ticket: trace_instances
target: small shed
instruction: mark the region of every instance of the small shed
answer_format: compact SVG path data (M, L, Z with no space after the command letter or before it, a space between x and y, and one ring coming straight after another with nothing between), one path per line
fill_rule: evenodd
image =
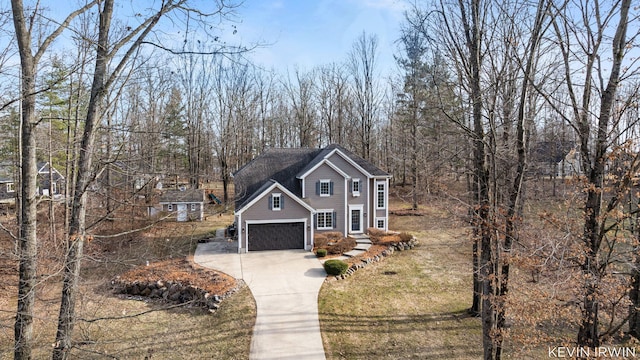
M181 222L186 221L202 221L204 217L204 205L205 201L204 190L200 189L187 189L183 190L166 190L160 197L159 203L163 212L171 213L175 213L176 220Z

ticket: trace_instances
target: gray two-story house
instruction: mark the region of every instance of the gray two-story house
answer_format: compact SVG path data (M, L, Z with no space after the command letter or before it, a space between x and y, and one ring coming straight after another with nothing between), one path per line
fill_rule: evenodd
M36 195L41 196L52 196L56 198L61 197L64 192L65 180L64 176L57 170L47 162L37 162L37 191ZM0 203L15 204L16 191L20 191L19 186L16 181L18 169L14 163L9 161L2 161L0 164Z
M323 232L340 232L346 235L365 233L370 227L388 230L388 192L390 175L369 162L338 145L331 145L323 149L272 149L257 157L234 173L235 197L235 214L238 233L238 252L262 250L297 249L313 250L313 234Z

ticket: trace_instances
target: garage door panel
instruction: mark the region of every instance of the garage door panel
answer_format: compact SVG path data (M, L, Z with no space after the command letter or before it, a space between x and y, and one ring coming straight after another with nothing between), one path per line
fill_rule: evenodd
M248 251L274 250L297 249L304 249L304 223L300 222L292 223L255 224L248 225Z

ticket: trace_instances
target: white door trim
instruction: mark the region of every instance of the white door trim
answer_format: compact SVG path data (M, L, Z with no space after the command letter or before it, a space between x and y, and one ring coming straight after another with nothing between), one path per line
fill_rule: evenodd
M357 204L355 205L349 205L348 208L349 208L348 215L348 227L349 233L362 233L364 232L363 227L363 215L364 205L362 204ZM359 213L359 229L355 230L353 230L352 217L353 219L353 211L358 209Z

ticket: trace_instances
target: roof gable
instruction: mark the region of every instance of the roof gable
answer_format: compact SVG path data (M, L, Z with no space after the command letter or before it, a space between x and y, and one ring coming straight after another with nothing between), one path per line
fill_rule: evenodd
M37 165L38 173L41 174L49 174L50 170L55 182L56 181L64 179L64 176L52 166L51 167L49 162L38 162Z
M274 180L270 180L261 186L259 190L253 193L251 197L247 199L241 207L236 209L236 214L240 214L249 208L265 195L277 188L299 204L311 212L315 211L312 207L303 201L296 195L292 193L281 184Z
M317 162L311 167L308 166L303 169L301 174L298 175L297 178L302 179L309 175L319 167L324 164L325 164L335 171L344 178L349 179L351 176L342 170L326 158L325 158L318 162Z
M325 148L298 174L298 178L305 178L313 169L317 168L317 165L325 160L330 158L333 154L337 154L365 175L369 177L389 177L390 175L377 167L370 162L341 146L333 143Z

